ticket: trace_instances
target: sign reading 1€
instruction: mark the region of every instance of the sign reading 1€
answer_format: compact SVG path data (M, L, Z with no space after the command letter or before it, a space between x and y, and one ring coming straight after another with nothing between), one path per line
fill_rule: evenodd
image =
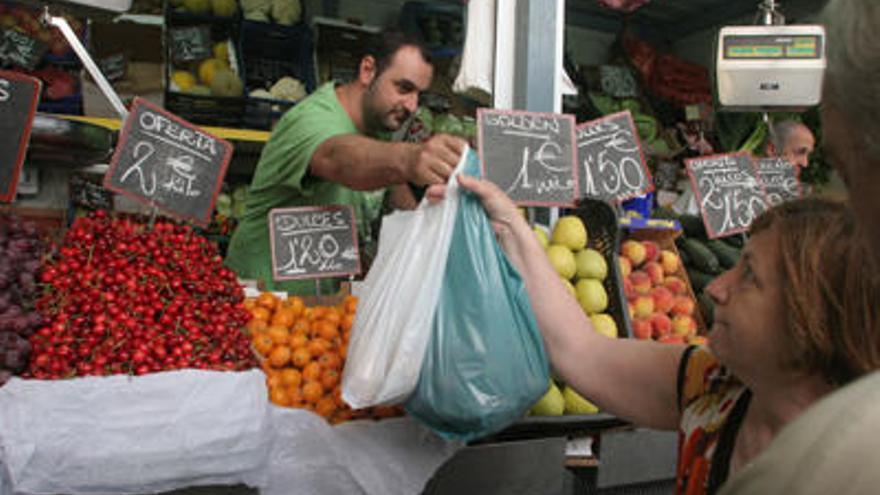
M535 206L573 206L578 193L578 178L576 173L575 120L571 115L485 109L479 109L478 114L478 137L483 176L506 192L516 204Z

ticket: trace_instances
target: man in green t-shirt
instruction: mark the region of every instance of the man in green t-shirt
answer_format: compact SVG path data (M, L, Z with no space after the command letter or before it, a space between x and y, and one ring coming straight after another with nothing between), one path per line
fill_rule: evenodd
M360 238L368 238L370 225L380 214L386 189L396 185L394 195L415 205L406 183L421 186L445 182L453 170L465 145L464 141L448 135L437 135L423 143L384 142L375 138L378 132L398 130L417 108L419 93L429 87L433 73L430 56L417 41L398 32L385 32L374 46L368 47L360 61L355 79L345 84L327 83L296 105L281 118L264 148L253 177L246 205L246 211L230 242L226 263L240 278L262 280L267 288L298 293L315 292L314 281L277 282L272 280L271 257L267 216L270 209L283 207L344 204L353 206ZM332 284L325 282L325 290L332 290Z

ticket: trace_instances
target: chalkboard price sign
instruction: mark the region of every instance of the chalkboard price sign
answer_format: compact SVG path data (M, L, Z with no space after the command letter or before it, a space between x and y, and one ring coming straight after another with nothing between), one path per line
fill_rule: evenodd
M169 30L171 47L172 58L176 61L182 62L200 60L210 57L212 55L211 46L211 35L208 26L190 26L188 27L174 28Z
M41 83L38 79L15 72L0 71L0 201L11 202L14 198L30 137L31 130L41 90Z
M775 157L759 158L756 162L758 177L767 195L768 205L774 206L789 200L796 199L802 196L802 190L799 175L800 169L783 158Z
M353 209L346 205L323 206L272 209L268 215L272 256L273 280L289 280L330 277L356 274L360 272L360 257L358 247L356 225Z
M478 114L478 133L479 149L484 177L502 188L517 204L537 206L573 206L578 189L575 167L574 116L568 115L486 109L479 109Z
M104 187L160 209L172 215L206 226L210 221L216 199L232 154L232 144L221 139L141 98L136 98L122 129L119 141L104 179Z
M757 177L757 173L750 155L745 152L732 154L705 156L685 161L687 168L709 237L716 238L746 231L754 219L766 209L766 195Z
M39 40L13 29L0 29L0 61L6 64L17 66L30 70L33 70L42 58L48 48L47 44Z
M578 159L578 178L582 188L579 197L587 197L612 202L618 202L642 195L653 190L654 186L650 172L647 167L632 117L629 111L614 114L579 125L576 132Z

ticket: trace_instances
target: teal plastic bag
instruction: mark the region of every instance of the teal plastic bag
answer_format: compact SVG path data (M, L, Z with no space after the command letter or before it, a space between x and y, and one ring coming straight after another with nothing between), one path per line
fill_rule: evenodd
M545 393L549 382L549 367L542 340L522 279L499 246L489 220L478 198L472 194L462 190L439 302L435 313L431 338L424 358L417 388L404 405L410 414L444 437L469 441L494 433L523 417L527 409ZM464 173L479 175L479 163L476 153L470 151Z

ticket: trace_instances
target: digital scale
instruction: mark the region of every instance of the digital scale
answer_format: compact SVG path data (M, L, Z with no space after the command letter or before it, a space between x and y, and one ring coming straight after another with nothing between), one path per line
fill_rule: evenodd
M824 72L826 67L826 37L824 27L819 25L759 25L755 26L727 26L720 30L717 43L716 72L717 96L723 110L762 111L797 110L816 105L820 102Z

